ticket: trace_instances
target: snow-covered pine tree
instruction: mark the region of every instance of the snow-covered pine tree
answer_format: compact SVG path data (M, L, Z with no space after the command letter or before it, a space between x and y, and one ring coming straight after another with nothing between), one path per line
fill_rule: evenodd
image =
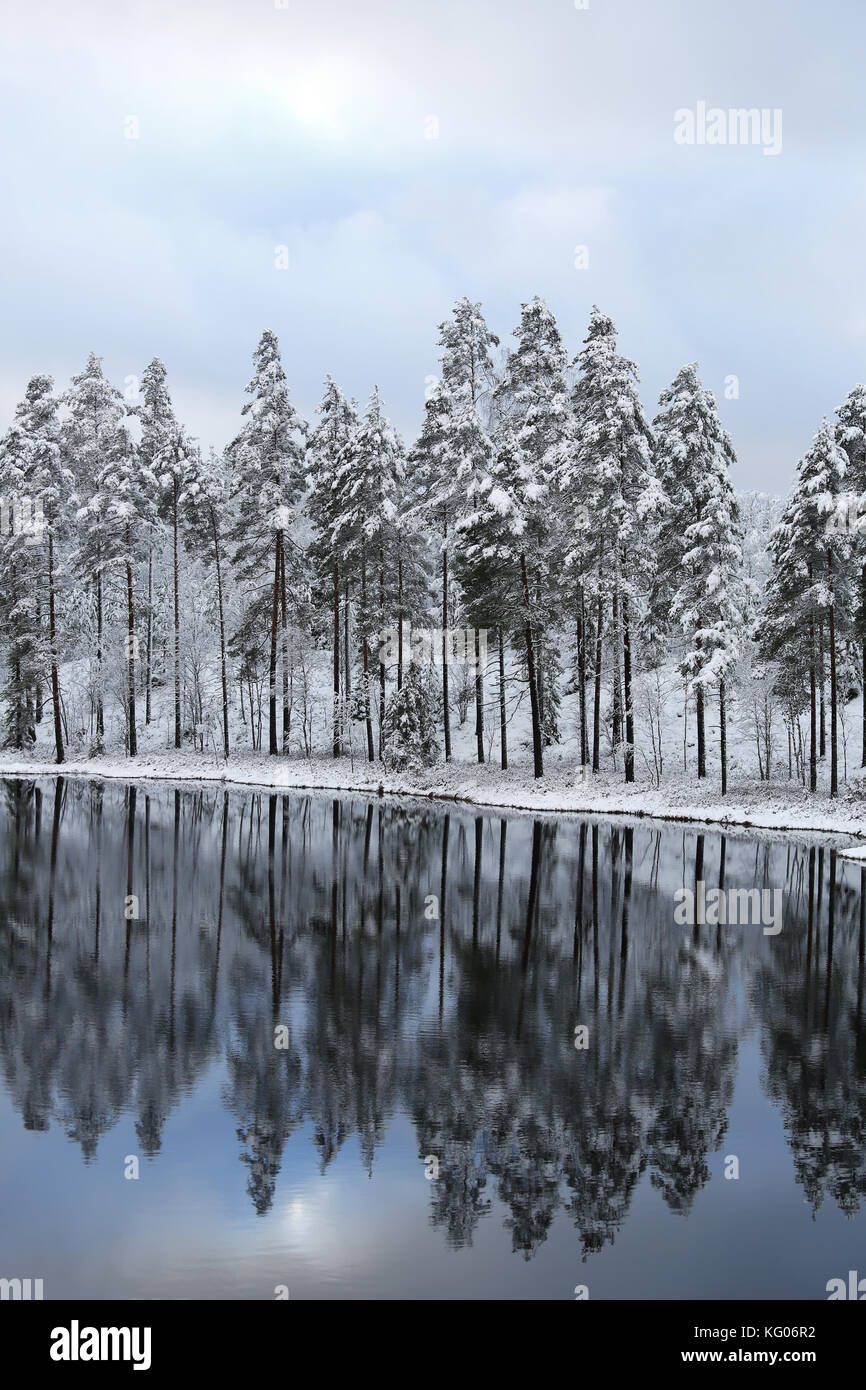
M597 773L600 763L601 680L604 636L608 632L612 658L613 692L613 743L616 748L625 734L625 781L634 781L634 717L632 693L633 640L637 625L633 618L648 586L649 555L643 541L647 528L644 523L659 501L651 459L652 434L637 394L638 374L635 364L618 353L615 323L594 305L584 346L574 362L581 370L573 394L577 448L576 469L579 488L589 493L588 545L581 546L584 586L591 595L594 608L594 697L592 767Z
M740 654L740 637L747 622L747 595L742 576L742 531L737 500L729 474L735 459L733 444L720 422L712 393L701 385L694 363L682 369L670 391L663 396L663 410L656 422L657 448L664 499L657 557L673 566L669 604L671 616L685 634L686 650L679 669L696 693L698 717L698 776L706 776L705 692L719 689L721 790L727 792L727 679Z
M154 358L142 372L141 385L142 402L131 410L141 421L140 454L145 467L157 480L158 488L156 502L160 521L166 524L171 534L172 554L174 718L174 746L179 749L182 742L180 649L181 614L179 572L180 506L188 460L194 448L176 418L166 383L167 371L160 359ZM153 551L151 546L148 551L148 589L146 655L145 661L146 705L145 723L150 723L152 679L152 589Z
M497 625L519 633L527 669L532 717L533 758L535 777L543 776L543 741L539 712L533 624L534 613L529 581L529 562L535 555L538 514L545 496L544 486L539 482L534 457L521 447L506 425L500 428L489 474L482 477L475 493L473 515L465 521L461 539L462 562L469 572L498 572L495 600L499 606ZM500 682L504 674L500 665Z
M282 613L283 651L283 752L287 751L289 727L286 550L292 543L293 510L303 490L305 475L304 455L307 428L291 402L276 335L266 329L253 353L254 375L245 390L252 398L242 407L246 422L228 449L236 491L236 514L233 535L235 572L250 593L251 607L258 612L269 572L273 574L270 601L269 708L269 754L278 755L277 718L277 646L278 624Z
M735 663L739 649L738 635L746 621L746 593L740 578L742 566L742 535L738 507L728 473L736 457L729 437L721 425L713 395L703 387L694 364L686 364L660 398L660 410L653 423L659 500L654 517L654 563L648 617L656 638L668 633L672 624L680 629L685 646L679 668L695 695L699 778L706 777L706 735L705 694L710 687L719 687L722 747L722 791L727 786L725 672Z
M851 607L850 574L850 536L838 524L838 506L844 490L846 457L835 437L833 427L825 420L798 466L796 484L771 543L772 567L759 634L762 651L788 667L804 656L808 675L810 719L810 790L817 790L818 735L817 730L817 687L820 664L819 629L823 624L828 634L831 690L831 797L838 795L838 727L837 646L848 626Z
M4 743L19 750L35 741L35 703L41 667L41 639L37 601L38 589L38 567L32 536L33 500L29 495L28 466L29 451L21 420L25 408L21 405L0 444L0 608L0 629L4 638L5 674L2 691L5 707Z
M769 572L763 594L761 607L753 632L761 670L765 667L771 668L773 690L783 702L791 730L799 727L799 718L806 710L810 710L810 790L815 791L817 784L817 753L815 737L815 650L809 623L804 624L802 614L803 578L797 553L790 545L790 522L794 513L790 501L770 536L768 548ZM766 767L767 781L772 769Z
M441 380L458 401L455 419L458 434L463 436L465 448L458 443L458 477L463 493L463 514L472 508L472 492L477 485L489 446L478 438L484 434L483 420L489 419L496 380L492 352L499 344L499 338L489 330L480 305L464 297L456 302L451 317L439 325ZM484 705L484 684L477 619L473 617L475 650L476 751L478 763L484 763L483 719Z
M229 483L226 460L211 447L205 459L200 449L185 452L185 470L183 491L180 497L180 511L184 541L188 548L201 555L213 569L216 581L219 634L224 755L228 761L230 750L224 578L224 539L228 516Z
M140 561L146 556L156 523L156 479L141 457L129 434L122 416L121 399L118 392L105 413L107 419L113 418L113 426L100 431L100 459L88 493L78 513L79 531L86 543L82 553L85 565L90 554L96 558L102 575L118 574L124 591L126 615L127 723L127 746L130 757L137 754L136 672L137 658L135 572Z
M497 615L492 602L494 594L488 584L489 576L484 565L469 559L467 548L476 523L476 501L490 472L493 454L492 443L479 418L478 405L473 401L469 381L450 389L449 415L451 448L457 461L456 474L460 495L454 523L455 555L454 573L461 587L464 610L473 630L473 655L476 720L476 756L479 763L485 762L483 732L484 685L480 630L496 626ZM449 656L452 644L449 638ZM469 660L468 651L463 658Z
M836 437L846 455L847 467L845 488L847 495L844 516L838 519L847 522L851 541L852 560L857 570L856 584L858 596L855 623L856 636L860 646L860 679L862 699L862 724L861 765L866 767L866 385L859 384L853 388L837 411Z
M341 453L355 435L359 422L356 402L347 399L331 377L326 376L324 395L317 409L319 421L310 436L308 446L309 490L308 509L314 532L309 557L323 585L327 576L332 608L332 670L333 674L332 751L335 758L342 756L341 735L342 730L340 669L341 661L341 593L345 587L348 602L348 587L354 577L349 571L346 557L335 548L333 541L333 526L341 511L342 498L336 485L338 464Z
M416 662L410 662L401 687L393 692L386 706L383 724L384 763L391 769L401 771L418 769L432 765L438 754L436 731L437 718L434 697L429 685L427 670Z
M382 409L378 386L374 388L362 419L338 457L334 488L341 502L331 528L331 544L360 579L360 601L357 620L361 629L363 702L369 762L375 760L370 693L370 638L377 634L377 651L381 651L389 616L394 616L387 597L394 589L385 583L393 568L396 530L404 464L402 444ZM385 664L380 660L379 757L383 748L383 721L385 705Z
M73 477L62 456L58 403L53 393L53 379L47 376L36 376L29 382L24 400L18 408L16 418L22 431L26 485L35 509L33 535L25 539L38 546L39 591L45 595L46 604L37 604L37 613L48 609L48 648L42 666L50 672L56 762L64 761L63 723L58 668L58 639L57 616L61 549L68 538Z
M503 541L503 517L489 501L495 468L493 444L478 418L478 412L465 393L455 397L453 403L455 422L462 415L464 420L461 450L464 459L472 459L462 512L456 523L455 570L464 598L466 612L475 630L482 629L496 632L498 655L498 683L500 762L503 769L508 767L504 645L506 634L519 629L522 610L520 587L515 584L515 572L511 567L502 565Z
M130 442L123 423L127 411L121 394L104 376L100 358L91 352L82 372L73 377L62 399L69 413L63 429L63 452L74 479L75 527L73 541L74 567L87 585L92 586L95 623L95 668L91 682L92 719L95 750L101 751L104 741L104 640L106 609L106 587L114 573L112 563L117 557L116 517L108 511L109 498L103 489L106 469L111 469L116 458L130 448Z
M490 406L494 372L491 350L499 341L490 331L481 312L481 305L464 298L456 302L450 318L439 325L441 376L427 395L424 424L408 459L409 486L415 512L422 522L439 530L441 562L441 647L443 725L445 761L450 761L452 752L450 716L449 666L451 642L449 548L455 525L464 512L468 479L464 470L473 468L472 458L463 458L468 412L454 401L470 401L474 417ZM479 672L476 682L476 726L479 760L483 762L483 687Z
M407 472L411 492L423 523L439 530L441 559L442 691L444 748L445 761L449 762L452 756L448 648L450 627L449 610L449 547L453 530L460 512L462 496L457 474L460 458L454 414L454 395L444 382L438 381L430 392L425 403L425 416L419 436L408 457Z
M565 376L567 357L554 315L538 295L521 306L521 319L513 334L517 343L509 354L503 378L494 390L498 409L497 442L508 462L507 471L514 471L513 450L518 450L517 473L526 489L522 514L521 577L525 604L524 629L533 729L533 756L535 777L543 776L543 747L558 739L558 669L552 629L558 615L560 598L561 548L543 501L550 507L558 487L563 445L570 427L570 406Z

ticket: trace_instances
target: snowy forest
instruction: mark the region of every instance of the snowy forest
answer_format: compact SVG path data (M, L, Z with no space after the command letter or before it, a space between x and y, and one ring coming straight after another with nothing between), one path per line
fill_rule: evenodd
M524 303L510 349L489 329L479 304L461 298L439 330L439 376L429 379L420 436L407 445L391 425L376 387L362 408L328 376L315 421L303 419L293 404L276 334L266 330L256 348L237 434L223 450L203 449L175 415L166 366L156 358L121 392L93 354L62 393L47 374L32 377L0 446L1 653L4 746L66 760L160 746L221 760L264 751L276 758L345 758L408 770L458 760L527 766L541 779L553 749L565 749L576 772L661 784L671 773L715 781L724 795L733 775L839 795L866 759L866 386L859 384L821 425L799 462L787 502L733 488L734 447L694 363L681 367L652 414L640 403L638 367L619 351L614 322L594 307L583 344L572 357L544 300Z

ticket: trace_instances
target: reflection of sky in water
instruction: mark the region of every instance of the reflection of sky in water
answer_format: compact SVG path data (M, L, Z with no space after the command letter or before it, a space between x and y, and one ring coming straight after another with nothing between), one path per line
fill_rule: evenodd
M0 1204L4 1213L1 1276L44 1277L46 1296L271 1298L282 1283L294 1297L571 1297L575 1283L588 1283L591 1297L824 1297L826 1280L863 1264L863 1216L844 1217L839 1200L857 1209L866 1181L860 1138L866 1107L866 1054L858 1038L862 999L860 868L838 861L829 975L828 850L813 849L813 872L823 871L822 900L808 935L808 844L726 838L726 884L787 886L783 934L704 928L697 956L689 929L672 926L672 891L694 872L697 832L639 827L631 835L631 892L627 893L626 827L601 825L597 835L597 934L593 931L592 830L584 831L584 923L574 940L581 823L509 818L501 892L498 818L482 816L480 870L475 874L476 817L450 812L445 926L424 919L424 896L441 891L443 812L344 801L334 849L332 801L291 798L284 855L281 799L274 822L274 933L270 927L268 800L231 793L217 958L223 793L179 797L177 918L172 932L174 796L162 790L150 797L147 841L144 790L138 790L131 881L139 890L149 848L151 925L123 923L129 805L121 788L105 789L100 828L87 787L66 783L51 892L52 785L45 782L38 825L32 796L0 804ZM703 835L704 877L716 881L721 837ZM102 838L98 971L94 968L97 843ZM440 1154L449 1188L424 1178L425 1154ZM275 979L277 1020L290 1026L289 1052L272 1049ZM591 1028L588 1053L570 1045L576 1020ZM127 1154L142 1154L138 1182L122 1177ZM726 1154L740 1158L740 1181L723 1179ZM581 1230L600 1247L582 1259ZM824 1194L815 1219L805 1189Z

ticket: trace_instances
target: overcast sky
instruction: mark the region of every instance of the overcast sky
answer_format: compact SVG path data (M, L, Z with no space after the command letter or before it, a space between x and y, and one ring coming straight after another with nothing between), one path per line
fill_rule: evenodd
M30 375L47 370L61 389L93 349L119 386L157 354L165 360L178 413L204 444L223 445L237 429L252 349L266 326L277 331L295 403L311 416L327 371L363 402L376 381L394 422L408 440L422 417L425 379L436 371L436 327L459 295L481 300L492 328L507 341L524 300L541 293L555 312L571 355L579 349L593 301L616 320L622 351L639 362L644 404L652 416L660 390L686 361L696 360L738 449L737 485L783 492L816 427L866 373L866 164L864 160L866 4L859 0L594 0L418 0L262 0L44 0L7 8L0 56L3 175L0 425L6 425ZM767 156L760 144L685 146L674 141L674 112L714 106L782 111L782 152ZM725 399L725 378L738 377L739 399ZM275 248L286 246L290 267L279 270ZM579 246L588 248L588 268L574 266Z

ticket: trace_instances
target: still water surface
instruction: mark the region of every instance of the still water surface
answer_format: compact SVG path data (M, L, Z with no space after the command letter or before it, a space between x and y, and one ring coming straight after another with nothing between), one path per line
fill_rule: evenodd
M865 872L821 844L564 818L540 820L370 799L133 787L62 780L0 782L0 1276L43 1278L46 1298L271 1298L281 1284L296 1298L572 1298L578 1284L593 1298L825 1298L828 1279L866 1268ZM677 925L674 892L699 880L713 887L782 889L782 931L768 936L760 926ZM586 1048L575 1048L575 1027L588 1029Z

